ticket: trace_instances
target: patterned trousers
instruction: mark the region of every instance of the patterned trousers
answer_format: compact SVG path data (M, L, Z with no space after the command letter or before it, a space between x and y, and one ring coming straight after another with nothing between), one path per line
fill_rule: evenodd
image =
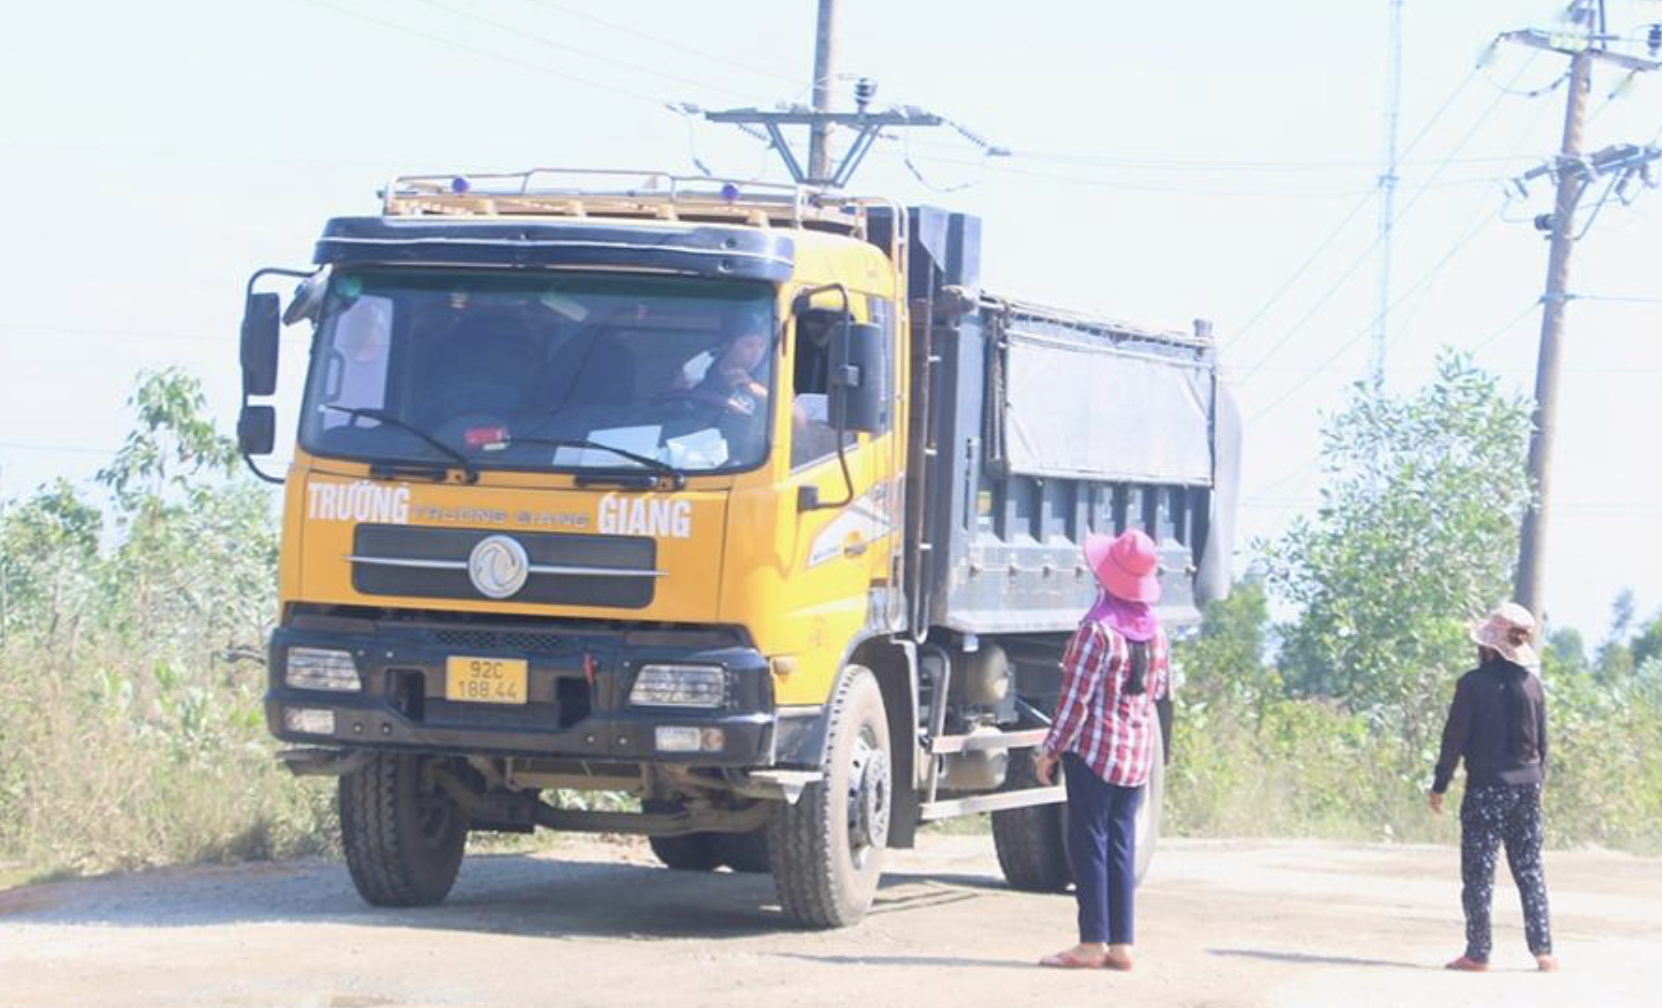
M1521 899L1528 949L1535 955L1551 954L1550 917L1541 855L1542 843L1541 784L1511 785L1500 784L1468 788L1461 807L1462 838L1461 842L1462 900L1466 922L1467 958L1486 963L1492 948L1490 913L1499 848L1504 844L1508 864Z

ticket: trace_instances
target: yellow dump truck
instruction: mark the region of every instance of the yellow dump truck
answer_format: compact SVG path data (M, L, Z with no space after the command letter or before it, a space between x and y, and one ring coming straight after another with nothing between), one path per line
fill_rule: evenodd
M1059 685L1059 651L1094 592L1078 546L1087 532L1143 527L1161 547L1167 625L1193 626L1197 601L1227 587L1235 427L1208 331L1163 331L1024 303L981 290L981 222L972 216L823 191L652 174L538 170L512 174L396 177L384 188L380 214L328 221L309 270L261 269L248 283L239 443L255 472L284 484L279 622L270 640L267 718L295 772L337 776L345 858L359 893L375 905L430 905L452 889L469 831L583 830L643 834L671 869L772 871L785 915L808 927L857 922L873 900L886 848L911 846L920 823L991 811L999 859L1012 885L1054 891L1069 885L1059 788L1037 787L1031 766ZM275 443L278 341L285 326L309 332L311 348L292 461L281 480L258 468ZM1158 828L1158 773L1142 830L1145 860Z

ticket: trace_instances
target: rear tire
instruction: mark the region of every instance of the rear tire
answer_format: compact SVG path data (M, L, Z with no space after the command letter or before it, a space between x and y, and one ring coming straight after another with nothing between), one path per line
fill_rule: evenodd
M767 840L771 869L784 913L796 924L814 929L850 926L863 918L877 890L892 807L893 786L888 725L881 691L874 675L863 666L847 666L828 706L829 725L822 779L806 787L796 802L782 807L769 823Z
M1150 867L1158 846L1163 816L1163 790L1165 766L1165 740L1161 731L1155 731L1154 735L1151 771L1136 819L1136 835L1135 878L1137 885L1141 884Z
M1013 888L1033 892L1062 892L1074 882L1066 844L1066 806L1064 802L996 811L991 814L994 843L1000 867L1007 881ZM1040 787L1034 768L1037 749L1025 749L1012 756L1004 791Z
M694 833L675 836L656 836L648 838L649 845L659 860L669 869L684 871L712 871L722 863L722 855L717 845L717 835L709 833Z
M656 857L669 869L683 871L714 871L722 862L722 853L718 845L720 838L718 834L706 832L649 837L648 842ZM649 813L665 813L679 811L678 804L654 801L643 804L643 811Z
M369 903L378 906L407 907L431 905L443 901L455 882L465 845L469 822L461 808L435 784L431 770L444 762L436 757L405 754L377 754L339 781L339 807L343 846L350 875L359 894Z
M771 870L766 826L749 832L721 834L716 843L723 862L736 872L745 873L765 873Z
M993 812L992 823L995 847L1003 874L1012 887L1031 892L1062 892L1075 882L1067 849L1067 807L1065 802ZM1135 882L1140 885L1149 870L1158 846L1162 820L1165 761L1163 734L1154 733L1151 771L1135 822ZM1005 790L1039 786L1033 767L1038 750L1026 750L1026 755L1013 758ZM1053 778L1059 780L1059 766Z

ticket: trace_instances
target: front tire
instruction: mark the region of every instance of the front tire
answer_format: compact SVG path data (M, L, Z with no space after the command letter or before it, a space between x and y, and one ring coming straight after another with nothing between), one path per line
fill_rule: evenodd
M375 906L406 907L432 905L444 900L455 882L469 829L465 812L437 786L433 773L444 761L434 757L405 754L377 754L339 781L339 808L344 854L353 883L364 900Z
M875 676L863 666L847 668L830 702L827 747L821 780L805 788L796 803L782 807L769 823L767 838L770 865L783 910L792 921L809 929L850 926L863 918L876 892L892 807L893 788L888 727L882 695Z

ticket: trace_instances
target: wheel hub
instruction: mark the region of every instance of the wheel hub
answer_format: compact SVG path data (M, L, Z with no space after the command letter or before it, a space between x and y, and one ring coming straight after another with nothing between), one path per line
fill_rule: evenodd
M890 811L890 764L886 753L862 741L852 762L849 780L849 825L850 847L857 857L866 849L882 847L886 842Z

